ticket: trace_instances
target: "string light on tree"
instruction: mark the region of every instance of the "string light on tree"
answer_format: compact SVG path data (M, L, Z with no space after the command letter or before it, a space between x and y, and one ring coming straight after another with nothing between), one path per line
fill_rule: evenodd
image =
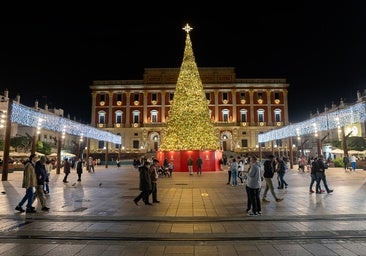
M185 150L217 150L219 146L218 138L215 133L214 127L211 121L209 109L202 83L194 57L192 45L190 38L189 33L193 28L187 24L182 29L187 33L186 37L184 55L178 78L173 100L169 114L165 131L162 137L162 143L160 146L160 151Z

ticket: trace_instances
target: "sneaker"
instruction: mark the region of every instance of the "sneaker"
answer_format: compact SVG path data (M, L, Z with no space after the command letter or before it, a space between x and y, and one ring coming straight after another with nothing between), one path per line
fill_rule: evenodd
M49 211L51 209L45 206L44 207L43 206L41 210L44 211Z
M16 210L20 212L25 212L25 211L21 206L17 205L15 209Z
M309 190L309 193L314 193L314 191L313 190Z
M262 201L268 203L266 202L271 202L265 198L263 198Z
M248 212L248 214L246 215L251 216L255 216L259 215L255 212Z
M332 190L328 190L327 194L328 193L332 193L334 191Z
M262 212L260 211L259 210L257 214L259 215L262 215Z
M27 208L26 211L26 213L36 213L36 210L33 208Z
M160 201L158 200L154 200L153 203L160 203Z
M276 202L280 202L284 200L283 198L278 198L277 197Z

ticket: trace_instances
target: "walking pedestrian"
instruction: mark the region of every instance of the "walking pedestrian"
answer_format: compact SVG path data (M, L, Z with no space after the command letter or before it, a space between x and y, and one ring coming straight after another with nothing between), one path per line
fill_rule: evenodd
M133 200L136 205L138 205L138 203L142 198L145 205L152 205L149 201L149 195L152 189L152 185L151 178L149 171L150 163L147 161L145 161L143 166L139 167L139 184L140 194Z
M71 165L67 158L65 158L64 161L64 166L63 164L64 170L63 170L65 174L65 175L63 179L64 184L65 183L68 183L67 179L69 174L70 174L71 166Z
M160 203L160 202L157 198L157 189L158 171L158 165L159 161L157 159L153 159L153 163L150 167L149 170L151 181L152 187L151 191L153 204L154 203Z
M41 210L43 211L47 211L51 208L46 207L46 198L44 194L44 186L45 182L49 182L49 180L47 180L47 173L45 163L46 165L46 157L41 155L40 160L38 160L35 164L35 171L37 179L37 183L33 199L33 201L37 198L42 207Z
M317 160L315 165L316 173L316 190L318 194L322 193L321 191L320 184L322 180L324 185L324 186L328 194L333 192L333 190L329 188L327 182L325 172L326 169L328 169L328 166L324 163L324 159L322 155L320 155Z
M201 156L199 156L196 161L197 169L197 175L200 174L198 175L202 175L202 163L203 163L201 158L199 157Z
M187 163L189 174L189 175L193 175L193 160L191 156L190 155L187 161Z
M16 211L22 212L26 211L26 213L35 213L36 211L34 207L32 206L34 193L34 188L37 184L37 180L35 170L35 160L36 155L35 154L31 154L28 160L25 164L24 168L23 175L22 187L26 189L25 195L24 196L15 208ZM22 209L23 204L27 201L26 210Z
M76 181L81 182L81 176L83 172L83 160L82 162L81 158L79 158L76 165L76 172L77 170L78 180Z
M274 187L272 179L274 176L276 166L275 159L274 155L269 155L268 159L264 161L264 171L263 176L266 184L264 192L262 197L262 201L264 202L268 202L270 201L266 199L266 197L269 189L276 202L279 202L283 200L283 198L278 198L276 194L275 195Z
M46 169L47 175L46 180L44 184L44 192L45 194L49 194L50 192L49 182L51 173L53 168L54 162L54 160L48 160L47 158L46 163Z
M278 189L283 189L288 187L288 183L285 181L284 177L287 169L287 165L285 161L282 159L278 157L276 159L277 164L276 166L276 170L278 174L279 180L279 184L280 182Z
M232 186L236 187L237 186L238 172L238 162L237 164L235 157L232 161L230 168L232 179Z

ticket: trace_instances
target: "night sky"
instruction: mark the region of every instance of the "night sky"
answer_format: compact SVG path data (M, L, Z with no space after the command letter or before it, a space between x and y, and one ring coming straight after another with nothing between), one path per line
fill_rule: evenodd
M190 34L196 60L198 67L234 67L238 78L287 78L289 85L289 118L292 123L302 121L318 109L322 112L325 105L330 106L333 102L338 105L341 98L347 103L355 102L357 90L364 91L366 80L366 4L362 1L256 1L250 4L242 3L235 4L225 1L226 6L212 4L204 6L189 5L184 2L161 6L155 3L149 4L138 2L135 7L103 6L90 6L85 10L59 10L55 8L43 13L22 13L0 22L0 91L8 90L12 98L19 94L24 105L33 106L36 98L43 109L46 102L50 108L61 108L73 118L85 123L90 123L91 103L91 92L89 88L93 80L112 80L143 79L144 68L179 68L182 61L186 33L181 28L188 22L193 29Z

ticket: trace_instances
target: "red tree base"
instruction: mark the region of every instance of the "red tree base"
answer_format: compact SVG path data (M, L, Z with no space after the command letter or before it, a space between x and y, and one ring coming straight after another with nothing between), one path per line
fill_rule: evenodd
M165 157L169 162L173 162L174 166L174 172L188 172L188 168L187 163L189 156L191 156L194 162L193 169L196 173L197 169L196 161L199 155L203 161L202 168L202 172L215 171L220 171L220 164L219 162L222 157L222 151L216 150L218 151L212 150L205 150L199 151L201 150L187 151L184 150L180 151L157 151L157 157L159 161L159 165L163 165Z

